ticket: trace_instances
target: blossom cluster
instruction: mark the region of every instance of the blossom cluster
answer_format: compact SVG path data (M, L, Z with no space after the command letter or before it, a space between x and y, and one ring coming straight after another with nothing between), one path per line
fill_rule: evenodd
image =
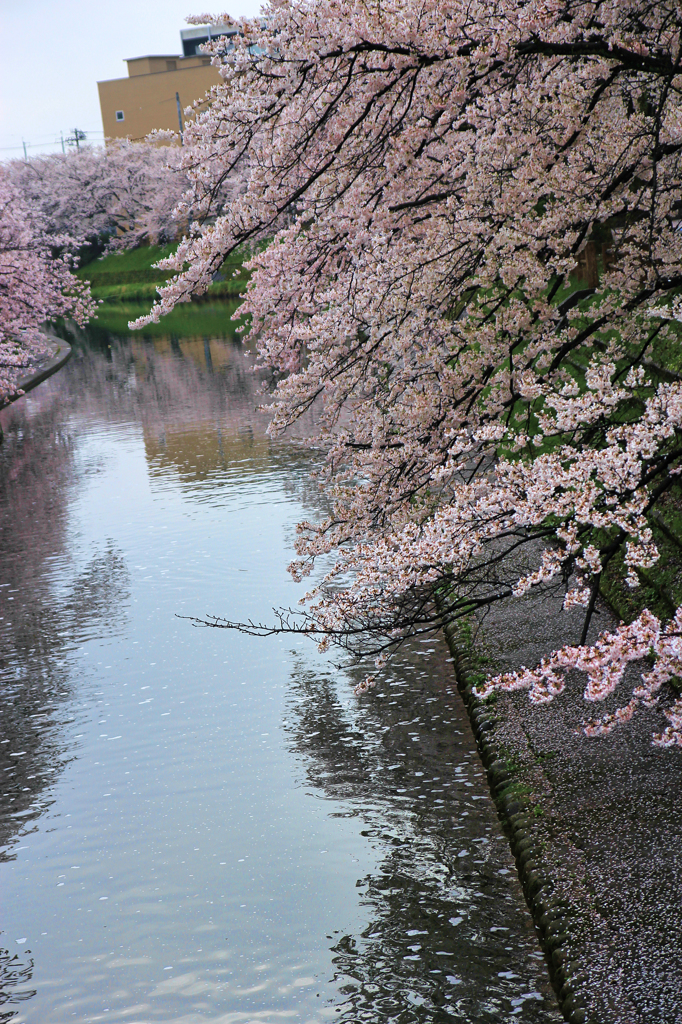
M73 242L68 236L51 235L45 229L41 219L27 204L24 197L4 173L0 173L0 405L17 392L18 371L30 365L45 353L45 337L41 330L43 324L60 316L69 316L82 325L94 314L95 305L90 295L89 286L75 277L72 271L74 261Z
M631 693L630 700L616 710L584 724L584 731L588 736L607 735L617 726L630 720L639 705L653 706L664 683L682 677L682 610L666 625L646 609L630 625L622 625L613 633L604 633L593 646L567 646L545 658L536 669L507 673L489 680L477 689L479 696L485 698L496 690L507 691L527 689L532 703L548 703L564 691L566 673L576 670L586 674L585 700L599 703L612 695L623 681L629 665L650 657L654 662L652 669L643 673ZM663 732L654 735L653 742L659 746L682 745L682 698L678 697L664 712L670 723Z
M50 235L67 236L79 243L104 240L109 251L147 244L157 244L174 239L182 226L180 206L189 183L179 167L179 147L124 140L109 140L104 148L86 146L75 152L34 157L27 161L12 161L5 165L5 173L34 213L39 213L44 230Z

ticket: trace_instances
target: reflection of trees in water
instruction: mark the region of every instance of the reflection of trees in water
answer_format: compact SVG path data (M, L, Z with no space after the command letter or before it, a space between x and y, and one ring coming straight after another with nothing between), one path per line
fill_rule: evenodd
M16 588L16 599L1 624L4 655L0 675L3 692L2 737L0 744L0 769L4 782L0 796L0 846L8 845L20 826L23 835L48 806L43 791L49 787L64 764L67 754L62 744L60 710L66 699L73 697L65 660L70 651L94 630L99 636L117 632L123 615L127 592L128 570L120 554L110 547L96 555L59 595L39 581L39 565L33 565L36 574L33 580L23 582L23 589ZM29 543L26 550L26 562L31 560Z
M98 551L75 578L57 588L52 581L54 567L66 552L66 511L78 473L94 469L75 460L81 423L141 424L151 474L173 471L182 485L192 486L228 467L245 474L267 462L306 504L319 509L322 499L309 475L311 452L269 442L265 436L267 417L257 412L259 378L250 372L243 353L228 342L211 340L209 366L204 339L109 339L104 346L78 350L65 370L2 414L7 438L0 452L0 538L2 561L0 635L5 653L0 669L5 724L0 751L0 769L8 768L0 810L0 844L7 844L43 811L50 785L66 759L60 717L67 692L65 660L72 646L95 631L116 630L125 611L128 570L114 547ZM430 662L427 673L414 658L412 664L394 665L410 683L367 696L359 707L341 702L334 684L298 672L295 682L292 743L305 757L311 781L365 820L367 834L382 852L380 869L359 882L370 926L361 935L332 937L336 971L345 996L337 1020L390 1021L500 1020L520 982L498 980L497 973L511 970L504 940L490 937L491 904L512 900L496 872L494 843L481 842L480 817L464 816L474 807L448 787L446 777L472 753L457 695L438 685L451 669ZM13 958L5 980L5 989L23 991L30 969ZM525 1021L550 1020L534 1002L524 1005ZM522 945L530 940L519 926L513 941ZM472 854L457 857L464 845Z
M371 922L361 935L334 937L335 979L344 998L337 1020L387 1022L504 1021L514 1019L513 1006L522 1005L524 1021L559 1021L543 962L532 958L538 947L515 878L496 873L508 864L508 853L492 805L474 802L469 795L487 793L483 780L471 787L448 785L468 763L467 781L482 773L458 694L440 682L452 671L442 657L429 662L428 673L409 655L394 667L393 685L361 702L343 701L334 682L300 671L295 675L289 721L293 748L304 755L308 780L331 798L348 802L348 815L362 817L367 825L363 832L381 853L380 869L355 883L363 891L362 904Z
M25 1001L35 995L35 991L26 987L32 978L33 970L33 959L22 961L17 954L12 955L6 950L0 948L0 1024L8 1024L17 1015L18 1011L10 1008L15 1004Z
M261 378L252 372L242 348L229 341L217 339L163 337L152 339L106 335L106 341L94 342L88 329L70 338L74 353L67 372L54 379L53 386L75 401L74 411L82 413L95 408L100 419L141 423L146 429L153 430L166 426L176 430L194 423L220 421L224 429L238 429L251 422L259 425L261 435L267 425L267 417L255 412Z
M0 846L9 860L16 840L34 829L50 801L50 790L71 753L64 742L65 704L74 702L67 662L71 651L89 636L116 633L126 612L128 573L122 554L111 545L95 551L80 571L70 567L67 543L68 508L81 474L97 472L97 453L79 457L79 439L83 423L141 424L152 472L163 456L157 439L166 437L165 466L174 468L182 483L232 464L257 468L258 459L279 459L282 453L264 436L268 417L256 411L259 380L250 370L243 353L228 342L176 339L141 340L109 338L105 345L76 348L72 360L63 371L2 413L5 441L0 447L0 685L2 691L0 751ZM33 965L0 953L0 1022L11 1019L1 1005L13 998L28 998L24 990ZM195 465L184 467L188 452ZM305 468L305 453L301 453L301 474Z
M21 825L23 829L43 811L37 800L63 763L56 716L67 695L64 667L65 654L94 627L109 632L118 629L126 591L127 571L120 555L111 547L93 554L90 562L61 589L55 583L59 562L66 557L66 516L75 476L75 429L64 423L63 405L55 396L39 402L14 404L5 415L6 437L0 451L0 683L2 687L2 737L0 741L0 773L4 783L0 794L0 845L5 845Z
M192 486L227 470L250 473L275 464L282 445L267 438L268 413L261 412L263 373L253 371L253 357L232 339L168 337L145 339L137 335L123 338L108 334L95 342L90 328L69 338L74 345L74 355L67 374L53 386L59 386L75 414L96 410L100 418L141 424L152 480L171 471L184 483ZM311 431L312 412L299 424L298 437Z
M75 646L95 630L100 635L118 631L127 594L127 570L121 555L111 546L95 552L87 564L62 585L60 563L68 558L66 539L67 510L77 471L74 456L77 445L74 427L65 421L64 408L56 391L35 400L17 403L4 412L5 440L0 450L0 687L2 694L0 753L0 843L2 859L12 859L11 844L37 828L36 820L50 804L50 789L70 755L63 737L64 705L73 695L66 659ZM0 951L0 1006L31 996L24 988L32 972L32 964ZM15 1011L0 1009L0 1022L10 1020Z

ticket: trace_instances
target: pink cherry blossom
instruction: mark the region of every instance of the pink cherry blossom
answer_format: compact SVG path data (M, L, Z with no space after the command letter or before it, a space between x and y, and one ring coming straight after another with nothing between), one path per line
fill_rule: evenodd
M601 702L611 695L623 681L629 664L648 658L654 659L653 669L643 673L631 692L629 702L617 709L585 724L584 728L587 736L607 735L618 725L629 721L639 704L650 706L656 702L658 692L670 678L682 676L682 609L667 626L646 609L632 624L620 626L614 633L604 633L594 646L567 646L545 658L536 669L507 673L490 680L478 688L479 695L484 698L496 690L529 689L530 701L545 704L564 691L566 674L575 669L587 674L585 700L592 702ZM678 698L665 712L670 724L663 732L654 736L654 744L661 746L682 745L682 698Z
M55 235L68 235L78 242L105 239L107 250L136 247L142 244L156 244L173 240L182 225L181 212L178 208L188 187L188 180L179 168L179 147L123 140L109 140L105 147L84 147L78 151L33 158L26 162L13 161L6 165L6 173L34 212L39 211L45 231Z
M73 276L73 243L68 236L48 235L39 214L30 209L24 197L8 178L6 173L0 169L0 405L17 392L17 380L21 370L29 366L45 352L46 340L40 328L45 322L61 316L69 316L83 325L96 310L87 285Z
M602 572L622 551L630 586L659 558L647 517L682 468L682 382L655 361L662 341L676 343L682 281L680 68L682 21L673 0L648 5L630 0L271 0L259 21L240 21L236 49L210 48L223 80L186 130L180 164L194 191L186 201L192 227L164 267L176 273L139 327L208 289L216 269L239 247L252 246L251 278L240 313L248 313L261 364L274 371L271 432L282 433L315 404L322 408L318 443L327 451L323 482L333 504L327 518L299 526L296 579L324 565L299 627L321 639L380 657L406 638L536 588L570 587L564 602L586 608L576 663L595 665L588 687L589 700L609 690L627 651L652 651L664 666L672 663L675 632L645 616L593 648L583 647ZM530 686L534 701L550 700L564 686L564 663L557 652L537 677L525 674L503 685ZM576 293L573 271L588 255L593 262L589 288ZM245 167L245 187L224 201L223 183ZM674 704L666 737L678 735L679 706Z

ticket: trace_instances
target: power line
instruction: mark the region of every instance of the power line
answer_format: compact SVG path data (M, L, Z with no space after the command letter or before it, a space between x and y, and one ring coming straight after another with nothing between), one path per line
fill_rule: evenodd
M33 142L23 142L14 146L0 146L0 152L23 151L42 147L46 145L50 145L61 146L61 132L54 136L47 136L39 137L45 141ZM100 129L96 130L84 130L87 136L95 135L104 137L104 131Z

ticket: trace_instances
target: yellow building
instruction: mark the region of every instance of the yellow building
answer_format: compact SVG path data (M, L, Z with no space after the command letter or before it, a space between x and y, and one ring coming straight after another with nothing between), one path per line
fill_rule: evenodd
M181 31L183 55L152 55L127 59L128 77L98 82L99 97L105 138L127 138L140 141L154 129L181 130L184 121L182 111L196 100L202 99L209 89L221 80L217 69L211 65L209 56L203 56L198 47L214 36L231 36L236 31L226 26L201 27Z

